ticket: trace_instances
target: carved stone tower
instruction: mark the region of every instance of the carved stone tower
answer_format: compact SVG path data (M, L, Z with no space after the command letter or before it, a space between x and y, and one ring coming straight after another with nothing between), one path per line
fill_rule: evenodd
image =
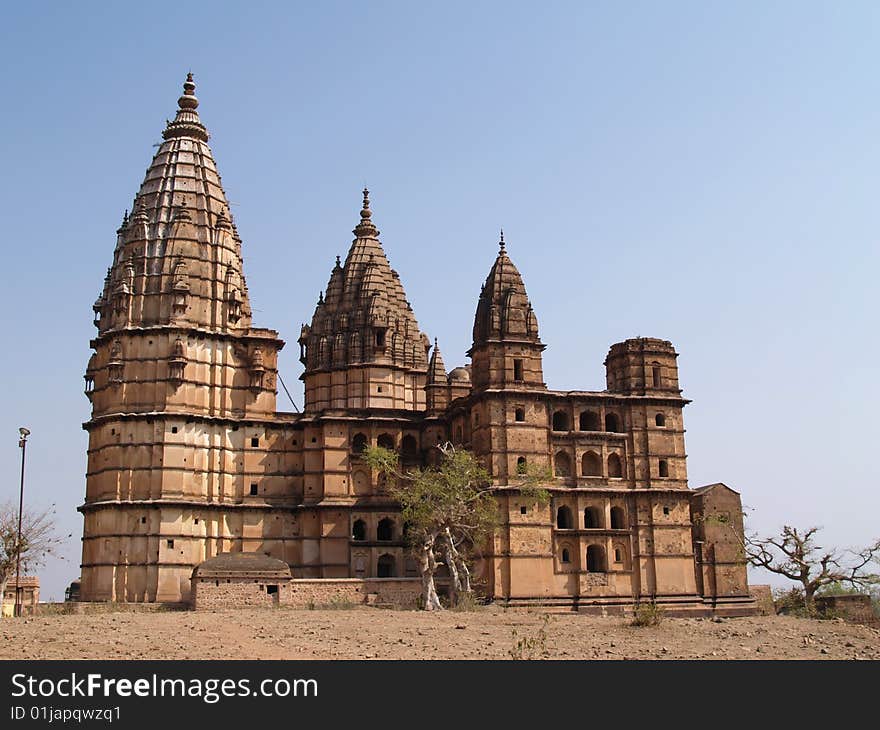
M326 296L321 293L310 325L303 325L299 341L305 371L301 377L305 384L305 413L312 413L330 409L360 409L377 408L424 412L429 340L420 330L397 273L390 266L378 237L379 233L372 221L368 190L364 189L360 222L353 231L355 237L344 263L337 260L327 285Z
M191 74L187 78L174 120L169 123L135 200L132 215L124 217L104 287L94 306L97 331L86 374L86 393L92 404L92 418L83 426L89 432L89 443L82 560L82 595L84 600L179 600L188 598L190 572L207 554L233 536L223 506L241 501L247 467L235 453L244 443L243 420L266 419L274 415L277 352L283 345L273 330L252 328L250 303L242 269L241 245L197 109L199 104Z
M545 348L539 337L537 320L529 300L520 274L507 254L502 231L497 257L482 288L476 311L473 332L473 344L468 354L472 359L471 378L474 392L489 388L511 387L546 390L542 369L542 353Z

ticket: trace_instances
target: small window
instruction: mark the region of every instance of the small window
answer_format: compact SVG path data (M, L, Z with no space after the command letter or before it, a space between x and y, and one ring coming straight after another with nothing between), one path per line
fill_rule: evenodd
M255 483L251 483L250 486L250 495L255 497L258 493L258 485Z
M528 512L528 508L525 506L521 506L520 509L520 514L522 515L526 515Z
M668 506L664 506L663 509L663 514L668 516L670 513L670 509Z
M390 541L394 539L394 522L389 518L384 518L379 521L377 528L377 541Z
M375 334L376 334L375 341L377 347L385 347L385 330L377 330Z
M171 433L173 434L177 434L178 432L178 428L177 426L173 426L171 429Z
M359 519L353 523L352 532L352 540L357 541L366 541L366 524L363 520Z
M362 433L356 433L352 440L352 453L359 454L364 451L367 445L367 436Z
M652 375L653 387L658 388L661 386L661 368L657 365L652 366Z
M605 430L608 432L619 432L620 430L619 417L614 413L608 413L605 417Z
M515 422L525 422L525 412L524 408L515 408Z
M614 556L615 562L620 563L622 562L622 552L620 548L615 548L614 552Z
M570 563L570 552L568 548L563 548L561 554L561 563Z
M380 384L378 387L377 385L377 393L381 393L383 392L383 388Z
M258 447L259 445L259 438L257 437L252 437L251 440L251 446L254 447Z
M569 429L569 421L568 414L563 411L555 411L552 417L552 430L557 432L568 431Z
M669 477L668 463L666 460L659 460L659 477Z
M143 515L140 519L141 524L146 524L147 520L148 519L144 516Z
M198 518L194 518L194 524L197 525L200 523L200 519Z
M166 544L168 549L173 549L174 547L174 540L169 538L166 542Z
M266 587L266 591L268 595L274 595L278 594L279 586L277 585L267 585Z
M520 456L517 460L517 474L525 474L527 467L527 460L525 456Z
M514 367L514 381L523 381L523 359L514 359L513 363Z
M661 427L665 427L665 416L661 413L657 413L655 417L655 422L656 426Z
M480 421L480 416L479 412L474 412L474 423L475 425L479 425Z
M311 439L311 443L316 443L317 441L317 439L314 435Z

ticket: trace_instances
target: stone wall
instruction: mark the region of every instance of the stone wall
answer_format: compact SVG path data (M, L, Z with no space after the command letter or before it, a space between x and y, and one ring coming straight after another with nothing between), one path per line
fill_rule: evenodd
M815 600L817 609L821 612L830 613L850 621L863 622L872 622L875 618L870 595L861 594L849 594L851 595L817 596Z
M288 581L258 581L241 579L228 582L197 578L193 580L194 591L193 608L197 610L215 610L254 607L288 606L294 608L307 608L340 607L348 605L383 605L401 608L417 608L422 582L417 578L322 579L296 579ZM277 586L277 593L270 593L266 590L268 585Z

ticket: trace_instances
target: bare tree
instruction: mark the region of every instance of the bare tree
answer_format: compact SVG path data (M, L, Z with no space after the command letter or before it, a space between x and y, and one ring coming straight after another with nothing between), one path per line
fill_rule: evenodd
M21 571L25 572L33 569L43 563L47 557L55 556L64 539L56 534L55 527L56 523L54 505L41 510L25 510L22 515L20 547L18 541L18 508L10 502L0 503L0 602L5 594L8 582L15 579L17 559L20 551Z
M401 473L397 453L380 447L368 447L363 454L370 466L388 477L391 484L388 491L400 504L412 551L419 561L422 584L423 609L428 610L442 609L433 579L438 565L446 563L450 576L450 603L455 606L463 595L471 596L473 591L469 563L473 553L490 537L498 522L498 510L491 478L472 453L454 447L449 443L437 447L443 454L438 466ZM519 475L517 487L526 499L542 502L549 500L549 493L535 485L548 477L545 473L534 470Z
M811 527L802 531L790 526L784 526L781 535L766 537L744 535L745 556L750 564L799 583L803 591L805 608L811 613L815 594L823 588L835 584L844 584L866 590L880 583L880 576L870 571L868 567L880 557L880 540L861 550L826 549L816 544L814 538L821 527Z

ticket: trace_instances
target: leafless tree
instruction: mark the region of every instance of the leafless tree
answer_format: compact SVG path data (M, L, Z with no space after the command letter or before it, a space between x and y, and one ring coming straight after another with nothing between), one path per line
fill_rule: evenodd
M18 507L10 502L0 503L0 601L5 594L7 585L10 580L14 581L19 550L22 573L32 570L44 562L46 558L58 555L58 550L65 540L56 533L56 522L54 505L44 509L32 510L25 510L22 515L21 536L20 547L18 543Z
M765 537L745 534L744 543L746 558L750 564L786 578L800 584L803 590L805 609L812 612L814 595L823 588L835 584L845 584L857 588L867 590L880 583L880 577L868 569L880 556L880 538L868 547L858 550L827 549L815 543L815 536L821 528L813 526L802 531L790 526L784 526L781 535Z

